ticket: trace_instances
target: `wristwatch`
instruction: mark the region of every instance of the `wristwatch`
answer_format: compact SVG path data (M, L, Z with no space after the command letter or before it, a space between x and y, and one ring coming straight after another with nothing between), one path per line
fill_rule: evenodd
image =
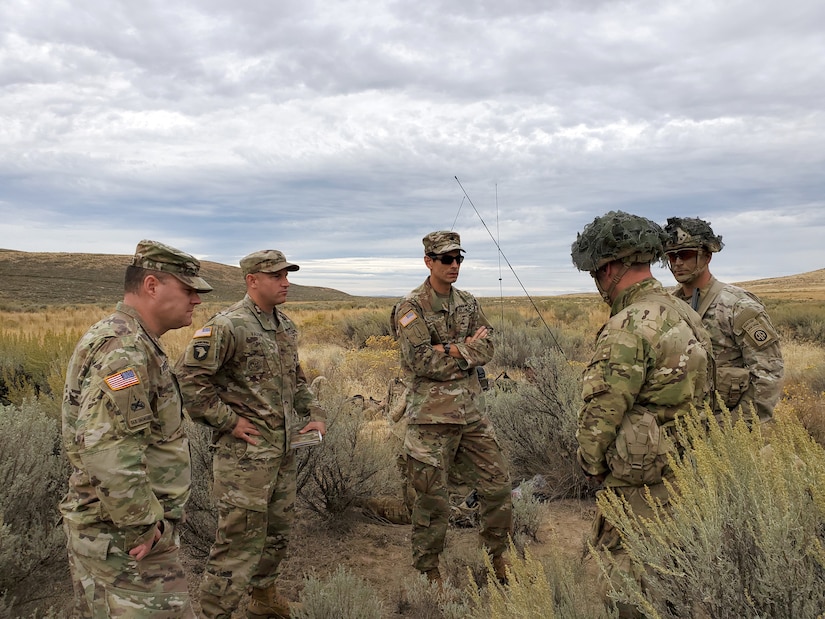
M444 353L448 356L450 356L450 352L451 344L449 343L445 343L444 346Z

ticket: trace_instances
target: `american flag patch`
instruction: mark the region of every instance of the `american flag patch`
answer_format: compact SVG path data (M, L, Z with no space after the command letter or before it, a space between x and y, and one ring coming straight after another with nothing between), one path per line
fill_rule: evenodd
M417 319L417 315L413 310L409 310L405 315L400 318L399 322L402 327L406 327L410 324Z
M210 337L212 333L212 326L205 326L200 329L194 333L193 337L197 338L200 337Z
M140 382L139 378L134 369L128 367L127 369L109 376L104 379L106 383L112 390L116 391L139 384Z

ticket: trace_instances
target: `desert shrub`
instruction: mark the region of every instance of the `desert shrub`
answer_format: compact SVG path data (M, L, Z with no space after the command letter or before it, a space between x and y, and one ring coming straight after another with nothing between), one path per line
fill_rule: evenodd
M5 331L0 331L0 402L21 405L24 400L35 396L40 398L42 407L52 416L59 417L60 403L66 366L77 342L81 335L80 331L47 331L43 333L32 331Z
M485 561L486 551L480 546L474 538L470 544L464 543L459 543L452 531L448 530L445 548L440 557L440 571L443 578L453 587L460 590L464 590L471 580L480 586L486 581L486 568Z
M523 382L513 391L490 391L487 396L488 410L511 464L511 475L517 479L528 479L539 473L546 479L547 498L578 497L588 493L588 487L575 458L577 446L575 435L578 411L581 404L580 367L570 363L557 351L550 350L531 360L534 377L533 382Z
M443 584L443 588L440 593L437 585L428 581L425 575L419 573L414 578L408 579L397 603L397 611L400 615L418 619L462 619L470 616L469 600L467 600L460 590L454 587L448 579Z
M192 550L194 555L203 558L207 556L214 540L217 526L217 511L212 494L212 467L213 453L210 447L213 431L205 425L193 422L187 419L184 423L189 440L192 471L191 493L185 508L186 516L181 529L181 538L183 543Z
M68 464L61 452L60 431L58 424L43 411L37 400L29 399L18 405L0 406L0 533L0 593L5 592L23 602L21 583L45 563L58 560L65 561L65 537L61 527L56 524L59 520L58 505L65 493L70 472Z
M473 617L480 619L552 619L556 617L563 619L602 619L616 616L584 585L588 581L581 563L571 564L570 559L552 551L547 565L532 556L528 548L523 559L517 556L515 548L511 546L511 563L507 587L497 583L489 558L487 558L487 584L486 593L479 588L471 585L471 596L473 607Z
M599 507L620 532L629 556L636 567L646 566L644 590L629 576L614 594L622 601L640 606L649 617L743 617L810 618L819 616L825 604L825 454L795 419L778 419L770 433L770 444L766 446L759 423L751 429L741 420L732 426L728 417L721 426L712 423L707 434L701 423L689 417L684 432L693 448L674 464L675 483L679 490L668 513L650 501L656 516L640 521L630 517L627 506L615 493L605 492L598 499Z
M523 552L526 546L530 543L538 540L538 532L543 520L545 511L543 504L536 496L537 489L537 482L531 479L521 483L513 494L513 543L518 552Z
M304 588L301 594L302 608L294 606L289 615L298 619L381 619L384 609L377 593L363 580L341 565L337 569L326 581L311 573L304 581Z
M364 309L347 312L339 318L337 324L340 330L346 337L350 345L358 348L365 346L367 341L370 337L391 336L390 309Z
M770 316L775 327L788 339L793 339L815 343L821 345L825 345L825 308L821 302L781 302L770 308Z
M591 339L572 331L561 331L551 328L540 322L521 322L508 324L493 331L493 340L495 349L492 365L503 370L526 367L531 359L543 356L548 350L560 350L569 359L581 359L588 349L588 343Z
M775 417L789 417L796 418L817 443L825 448L825 399L822 391L816 391L810 386L804 382L792 382L785 386L782 400L778 404L774 412Z
M299 450L297 485L299 499L315 512L325 516L340 515L355 503L370 497L395 494L401 483L395 463L396 454L391 443L386 440L387 429L385 421L368 421L348 403L348 397L331 387L322 394L321 403L328 412L327 433L321 445Z

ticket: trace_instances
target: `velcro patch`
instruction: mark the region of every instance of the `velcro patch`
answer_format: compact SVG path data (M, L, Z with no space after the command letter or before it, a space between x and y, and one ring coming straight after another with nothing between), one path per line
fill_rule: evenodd
M418 317L414 310L409 310L405 315L400 318L399 323L402 327L406 327L413 323Z
M104 380L111 390L116 391L140 384L139 378L136 372L133 368L128 368L106 377Z
M210 342L197 342L192 345L192 350L194 358L198 361L203 361L207 356L210 349Z
M212 333L212 326L205 326L200 329L194 333L193 338L211 337Z

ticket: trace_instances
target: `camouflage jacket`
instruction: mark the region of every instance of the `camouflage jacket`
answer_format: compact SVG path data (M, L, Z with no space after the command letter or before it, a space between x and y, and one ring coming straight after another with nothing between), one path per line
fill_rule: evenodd
M273 313L263 313L247 294L243 300L216 314L193 336L176 367L186 409L191 418L221 432L230 432L241 415L254 423L270 445L283 445L293 412L313 420L324 420L325 413L308 387L298 359L297 330L291 320L276 307Z
M172 368L158 341L148 333L135 309L121 302L114 313L96 324L81 338L69 362L62 411L63 444L73 470L69 483L69 490L60 507L65 519L77 526L102 522L135 529L134 546L141 542L140 535L151 531L150 525L162 519L177 520L182 517L184 504L189 496L191 474L188 442L184 433L181 396Z
M752 404L761 420L772 418L773 410L780 397L784 368L779 339L764 306L756 296L737 286L722 283L712 277L706 286L699 290L697 310L711 337L717 369L716 388L722 400L730 411L742 405L741 412L749 416ZM675 297L691 302L679 286L673 293Z
M393 309L393 328L399 340L401 363L405 383L409 388L406 413L409 423L422 424L444 423L451 424L465 424L481 419L480 405L481 387L475 369L489 362L493 355L493 343L489 338L466 344L465 338L471 336L482 326L490 326L476 299L471 294L452 287L449 298L438 297L428 280L405 296ZM449 343L461 352L463 359L451 357L434 349L432 345Z
M597 475L611 472L608 465L620 425L626 415L650 411L660 426L665 426L690 410L691 404L701 409L708 398L713 384L710 340L697 315L685 304L672 298L656 279L650 278L624 289L612 305L610 318L598 333L593 358L583 373L583 406L578 415L577 439L579 444L578 461L587 474ZM607 475L606 485L623 485L611 475Z

